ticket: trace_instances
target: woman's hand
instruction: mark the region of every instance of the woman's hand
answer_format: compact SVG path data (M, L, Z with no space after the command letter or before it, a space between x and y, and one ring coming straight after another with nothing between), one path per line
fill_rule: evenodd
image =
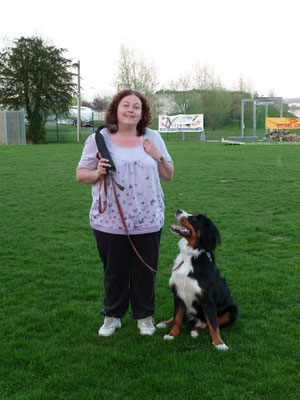
M92 170L78 166L76 170L76 175L77 181L87 184L91 184L95 183L100 180L101 175L105 175L107 172L106 167L110 167L111 166L108 162L109 160L103 158L101 159L100 159L98 163L97 168Z
M158 164L159 175L161 179L168 181L172 180L173 176L174 170L173 164L165 160ZM146 152L148 154L156 160L160 159L163 154L162 153L160 149L155 145L151 139L145 139L144 144L144 149Z
M109 160L104 158L101 158L98 163L97 170L97 171L99 175L99 179L101 175L103 175L107 174L107 167L111 167L110 163L109 165Z
M162 156L162 152L161 151L154 143L151 139L145 139L144 144L144 149L146 152L148 154L156 160L160 158Z

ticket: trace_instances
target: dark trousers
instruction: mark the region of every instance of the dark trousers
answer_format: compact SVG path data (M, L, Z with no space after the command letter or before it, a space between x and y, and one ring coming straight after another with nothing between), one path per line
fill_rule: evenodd
M156 274L147 268L138 257L134 251L126 235L119 235L106 233L95 230L94 231L100 257L104 266L104 287L105 293L103 315L121 318L126 314L130 303L134 319L140 319L148 317L154 314L155 308L155 282ZM146 263L157 271L160 239L161 235L161 231L157 232L130 236L137 250Z

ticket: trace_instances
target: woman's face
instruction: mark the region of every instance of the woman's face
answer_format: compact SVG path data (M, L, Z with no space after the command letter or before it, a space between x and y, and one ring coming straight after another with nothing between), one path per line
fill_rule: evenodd
M142 115L142 105L141 101L137 96L133 95L128 95L130 96L125 96L120 102L117 109L117 115L118 125L127 125L134 126L136 127L141 119Z

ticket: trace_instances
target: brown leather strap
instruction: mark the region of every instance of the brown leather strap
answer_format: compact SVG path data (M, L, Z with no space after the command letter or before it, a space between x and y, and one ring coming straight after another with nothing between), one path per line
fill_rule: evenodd
M105 175L101 175L99 183L99 200L98 209L100 214L102 214L106 211L107 205L107 183ZM103 184L104 189L105 201L104 199L103 209L102 207L101 190Z
M179 268L184 262L183 260L176 268L172 269L170 273L166 272L161 272L154 269L147 263L143 259L136 248L129 234L124 215L121 207L116 189L116 185L120 190L124 190L124 187L120 185L115 181L113 173L110 173L109 175L111 179L113 190L114 195L117 206L122 223L127 237L134 251L142 263L150 270L155 273L159 272L160 274L164 274L168 275ZM101 175L99 185L99 203L98 207L99 213L103 214L106 210L108 201L107 200L107 180L108 174L106 175ZM104 188L105 199L103 203L103 208L102 203L101 194L102 184Z
M154 269L147 263L144 260L139 253L134 244L129 234L125 219L119 200L116 190L116 183L113 175L111 174L112 183L113 187L113 190L117 206L120 216L125 232L126 235L133 249L140 260L148 269L155 273L160 272L158 273L170 275L168 274L171 274L166 272L161 272ZM171 271L171 273L176 270L182 265L184 261L182 261L178 266Z

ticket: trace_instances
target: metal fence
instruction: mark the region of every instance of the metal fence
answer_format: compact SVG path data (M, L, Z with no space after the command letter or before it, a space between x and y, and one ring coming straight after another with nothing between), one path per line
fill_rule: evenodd
M21 145L26 144L25 123L25 117L23 111L0 111L0 144L5 145L12 144L17 145Z

